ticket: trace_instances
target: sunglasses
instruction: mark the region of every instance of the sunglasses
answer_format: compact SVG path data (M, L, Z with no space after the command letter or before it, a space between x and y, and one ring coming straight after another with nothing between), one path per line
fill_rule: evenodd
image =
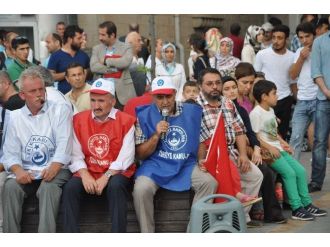
M13 39L17 41L20 40L25 40L29 39L25 36L17 36L17 37Z

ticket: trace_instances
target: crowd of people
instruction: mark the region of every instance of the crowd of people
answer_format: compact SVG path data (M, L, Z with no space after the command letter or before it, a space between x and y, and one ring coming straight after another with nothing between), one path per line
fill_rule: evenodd
M64 232L79 232L80 205L82 196L91 195L106 196L112 221L111 232L127 232L127 203L131 194L141 232L155 232L154 209L153 199L159 187L173 191L194 190L193 204L206 195L223 192L224 181L210 173L210 163L219 172L223 169L229 169L227 180L233 183L229 194L242 203L248 227L261 227L263 222L283 224L287 222L280 204L283 199L292 209L292 219L306 221L327 215L326 211L314 205L309 193L321 190L325 176L330 125L330 41L329 20L315 15L303 15L288 50L290 29L277 18L272 18L261 26L249 25L244 39L240 37L241 26L237 23L232 24L229 37L224 37L218 28L212 28L204 33L192 33L187 41L191 49L187 74L184 65L176 62L177 45L157 37L154 56L150 55L147 39L141 36L138 24L130 24L129 34L117 38L117 27L112 21L106 21L98 25L99 44L93 47L90 57L84 50L87 36L81 27L58 22L56 32L48 34L45 40L50 56L41 63L33 59L28 39L14 32L1 30L0 59L0 112L1 116L0 143L0 232L20 232L24 198L35 194L39 200L39 232L56 232L57 214L61 211ZM219 136L213 135L219 127L224 133L225 152L220 154L228 166L210 160L208 154ZM312 152L312 171L310 183L306 181L307 173L299 161L304 138L307 134ZM293 130L289 136L290 122ZM154 68L155 78L150 75Z

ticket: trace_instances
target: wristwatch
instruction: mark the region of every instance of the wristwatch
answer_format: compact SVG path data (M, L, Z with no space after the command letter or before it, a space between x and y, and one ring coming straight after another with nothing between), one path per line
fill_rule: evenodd
M111 171L109 170L107 170L104 174L109 180L112 175L113 175Z

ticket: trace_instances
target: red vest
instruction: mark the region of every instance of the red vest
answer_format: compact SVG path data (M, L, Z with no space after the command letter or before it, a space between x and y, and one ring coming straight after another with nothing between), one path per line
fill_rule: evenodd
M73 119L73 125L75 133L81 145L83 154L84 153L88 171L96 180L100 177L108 170L111 163L116 160L123 144L123 140L128 131L130 130L136 120L127 114L119 111L116 114L116 119L110 119L103 123L98 122L93 119L91 110L87 110L76 114ZM134 174L136 168L135 164L132 164L127 170L122 172L123 176L130 177ZM77 172L74 176L79 176Z

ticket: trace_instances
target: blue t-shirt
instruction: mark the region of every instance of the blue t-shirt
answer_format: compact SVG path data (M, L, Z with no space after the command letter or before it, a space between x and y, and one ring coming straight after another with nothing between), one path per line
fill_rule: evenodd
M69 54L60 49L52 54L50 57L49 62L47 67L48 69L53 70L57 73L61 73L66 71L66 69L70 63L75 62L81 64L84 69L89 69L90 59L86 53L79 49L73 57ZM65 94L71 90L71 86L70 85L66 80L67 79L64 79L58 82L58 90Z

